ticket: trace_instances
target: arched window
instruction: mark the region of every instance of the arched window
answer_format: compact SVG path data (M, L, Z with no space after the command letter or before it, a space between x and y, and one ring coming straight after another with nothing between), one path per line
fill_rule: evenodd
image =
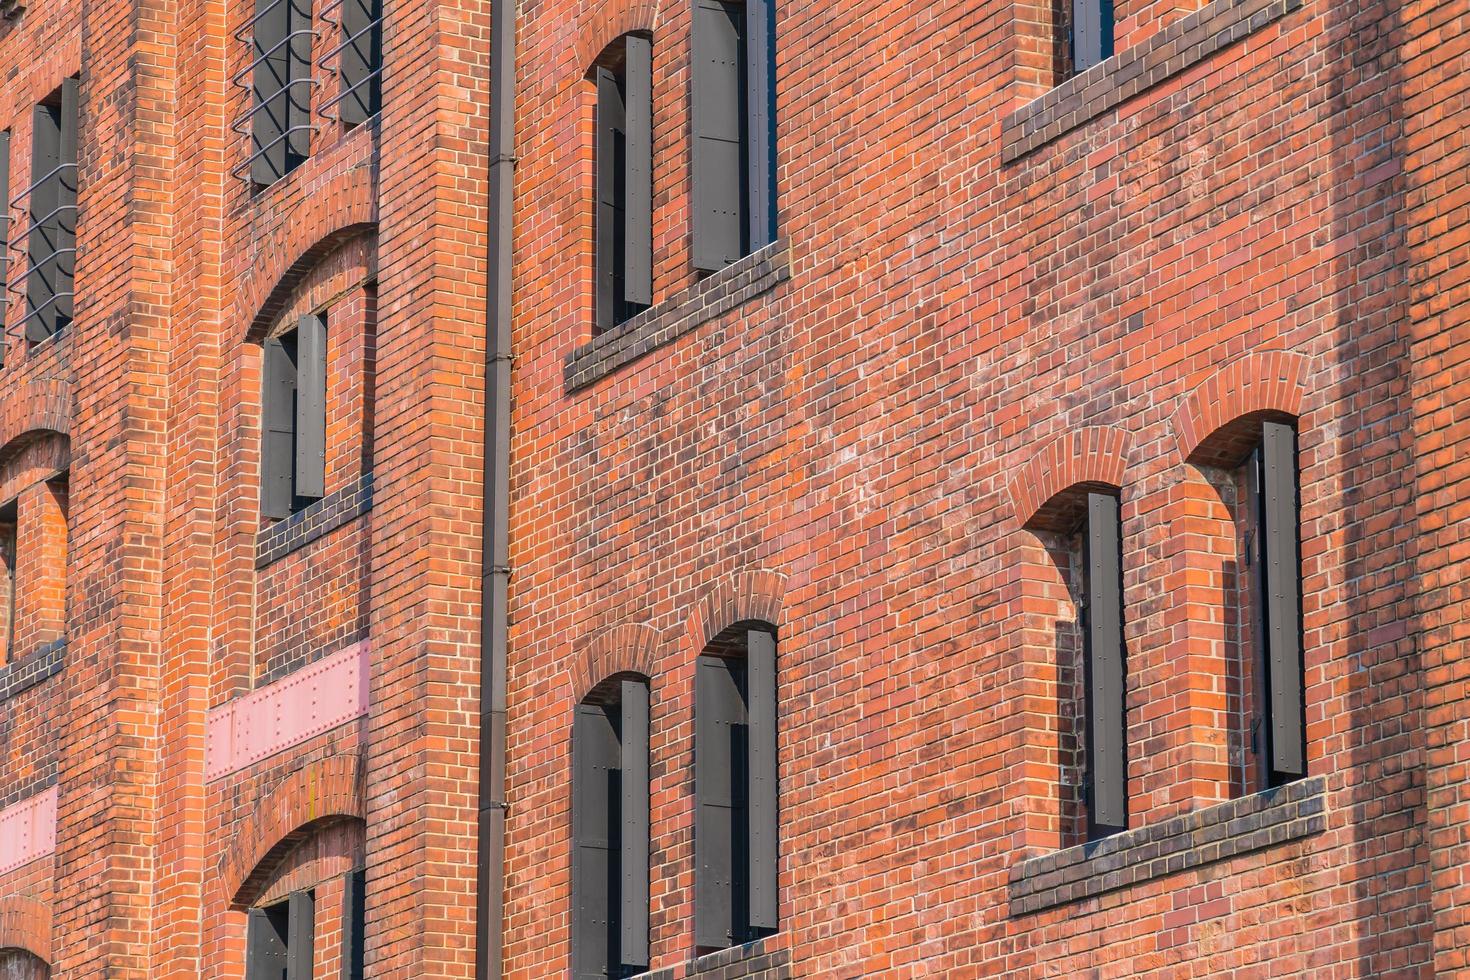
M49 980L50 972L48 965L43 960L24 950L0 948L0 980Z
M646 680L626 675L603 683L576 706L573 725L572 830L572 970L574 978L621 978L645 971L649 964L648 920L649 900L649 687Z
M595 313L597 330L607 330L631 317L652 303L652 49L649 37L634 33L617 38L604 52L590 73L596 87L596 110L594 160L596 205L594 215L595 255Z
M705 950L719 949L761 938L778 929L778 860L776 670L776 635L768 624L745 622L727 629L708 644L697 660L695 703L695 913L696 945Z

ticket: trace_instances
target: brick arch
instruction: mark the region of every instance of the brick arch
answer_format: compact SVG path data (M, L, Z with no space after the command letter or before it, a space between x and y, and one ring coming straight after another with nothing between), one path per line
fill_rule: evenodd
M758 620L779 628L784 598L786 575L768 570L747 570L735 573L711 586L701 597L686 626L686 636L694 653L701 651L724 630L741 621Z
M364 810L361 783L362 770L360 757L355 754L337 754L309 764L287 775L261 800L239 830L235 843L223 860L221 870L226 892L232 906L238 908L249 904L281 859L323 822L335 819L364 819Z
M1262 417L1299 417L1303 411L1308 358L1290 351L1278 350L1253 353L1224 366L1193 389L1176 410L1171 420L1177 451L1181 460L1199 464L1234 465L1243 453L1241 430Z
M301 198L302 203L271 229L264 231L254 259L248 264L236 292L236 309L239 321L247 324L246 341L259 339L284 308L301 279L324 257L353 236L371 233L376 228L377 212L373 168L365 164L341 171Z
M658 19L658 0L612 0L612 2L596 4L588 16L584 18L577 40L577 64L581 72L588 72L605 48L621 35L635 31L653 32Z
M619 673L635 673L652 679L656 653L660 638L656 630L644 624L631 623L618 625L595 634L575 651L569 674L569 680L573 701L579 704L602 680Z
M72 398L69 384L61 379L41 378L27 382L9 393L0 404L0 462L21 453L32 441L54 432L69 439L72 410Z
M38 900L23 896L12 896L0 900L0 950L21 950L50 965L52 956L52 911L49 905Z
M1077 503L1088 489L1122 489L1132 437L1126 430L1111 426L1088 426L1061 433L1031 450L1028 457L1016 469L1009 490L1017 520L1023 527L1065 530L1062 526L1075 517Z

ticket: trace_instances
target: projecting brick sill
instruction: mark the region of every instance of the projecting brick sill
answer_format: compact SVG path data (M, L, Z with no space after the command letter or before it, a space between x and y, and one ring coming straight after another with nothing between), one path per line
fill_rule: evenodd
M778 240L732 263L678 294L645 310L569 353L564 362L564 384L569 393L591 385L622 367L667 344L763 293L791 277L785 239Z
M263 529L257 534L255 567L260 569L302 548L354 520L371 509L373 504L374 479L370 471L346 486L311 504L300 511Z
M1010 163L1204 60L1208 56L1252 34L1302 5L1303 0L1214 0L1206 6L1068 80L1008 116L1002 123L1002 162Z
M64 637L52 641L39 649L0 667L0 703L8 700L58 674L65 666L67 643Z
M770 936L762 939L696 957L687 964L683 973L684 978L707 978L711 980L783 980L790 977L791 951L787 947L774 948L778 937ZM632 980L674 980L676 973L675 967L665 967L638 975Z
M1325 828L1325 779L1319 776L1198 810L1080 846L1022 860L1011 868L1009 886L1010 915L1029 914L1319 833Z

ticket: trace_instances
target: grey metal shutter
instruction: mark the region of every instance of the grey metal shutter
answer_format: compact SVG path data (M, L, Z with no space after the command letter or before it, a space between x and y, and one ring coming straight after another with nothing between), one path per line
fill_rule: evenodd
M72 323L74 307L74 280L77 216L79 96L77 78L67 78L62 82L59 124L59 164L56 174L56 237L57 253L54 263L57 298L50 329L53 333Z
M365 869L359 868L346 873L343 880L342 959L342 980L364 980L365 882Z
M310 140L311 54L313 26L310 0L285 0L290 5L289 76L286 98L288 104L287 169L293 169L308 157Z
M1127 827L1126 737L1120 506L1117 496L1089 492L1085 549L1086 583L1086 662L1087 689L1089 814L1093 832L1113 832Z
M270 519L288 517L292 510L295 427L296 370L292 355L281 338L271 338L264 343L262 371L261 496L262 514Z
M647 967L649 963L649 746L649 687L644 681L625 680L620 683L621 731L621 817L622 821L620 869L622 878L620 923L621 929L621 963L626 966Z
M34 107L33 116L30 203L30 223L27 247L28 268L26 337L33 341L43 340L55 333L58 289L56 255L59 245L58 210L61 204L56 176L61 162L61 112L59 106L42 103Z
M753 252L773 241L776 235L775 68L774 0L745 0L745 23L746 82L748 105L749 247Z
M626 158L624 284L624 301L645 306L652 303L652 60L650 39L631 33L626 37L625 86Z
M314 961L315 919L315 897L312 891L297 891L290 893L288 900L287 968L286 980L312 980Z
M745 254L746 219L743 204L748 192L744 144L746 123L742 73L744 58L742 41L743 5L715 0L694 0L692 34L692 127L693 263L697 270L716 271Z
M380 107L381 80L377 73L381 63L381 0L343 0L341 20L342 35L338 69L341 86L340 119L349 125L360 124L375 115Z
M624 230L623 163L620 150L624 143L625 115L623 96L618 77L609 69L598 65L595 71L597 94L595 160L597 205L595 217L596 248L595 259L596 301L596 326L605 331L618 323L623 290L622 251Z
M1073 25L1072 52L1074 72L1082 72L1111 56L1113 52L1113 0L1072 0Z
M246 968L246 980L280 980L287 976L287 917L279 905L269 909L253 908L248 911L247 920Z
M613 903L620 882L615 881L618 826L617 807L619 802L618 773L621 753L614 722L604 705L580 704L575 711L573 731L573 764L572 969L575 980L612 977L620 932L613 918L615 911Z
M1280 777L1305 776L1304 702L1301 621L1301 572L1299 548L1299 514L1296 434L1291 425L1267 421L1264 425L1261 452L1262 566L1264 578L1271 767Z
M0 133L0 365L3 365L6 342L6 336L3 328L8 310L8 286L10 226L10 182L9 177L11 132L3 129Z
M745 714L742 664L715 656L700 655L696 669L695 738L694 752L696 808L695 817L695 916L696 946L706 948L726 948L743 938L743 909L737 917L736 886L737 835L745 837Z
M326 377L327 343L325 322L320 316L306 315L299 320L297 330L297 383L295 425L295 497L319 498L325 495Z
M270 184L287 173L287 133L291 114L287 96L292 58L289 42L292 0L256 0L252 51L255 67L253 73L252 158L251 175L253 183L263 186Z
M776 636L768 630L751 630L747 636L747 660L749 816L749 922L753 928L775 931L778 926L778 802Z

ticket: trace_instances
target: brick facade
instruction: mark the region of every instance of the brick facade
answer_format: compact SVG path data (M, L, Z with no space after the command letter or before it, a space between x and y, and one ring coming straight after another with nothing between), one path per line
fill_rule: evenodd
M651 977L1452 976L1470 972L1470 416L1470 11L1437 0L1117 0L1117 55L1069 80L1055 40L1063 5L1039 2L775 6L778 239L717 273L696 273L691 252L690 5L621 0L548 0L519 9L511 299L513 354L503 976L525 980L569 975L572 709L609 676L646 676L650 689ZM246 179L250 4L166 0L0 6L0 130L10 130L10 238L22 244L33 105L80 76L76 322L45 342L24 338L26 251L11 249L0 410L0 818L55 795L55 832L0 875L0 979L243 977L247 913L303 888L316 890L316 977L341 976L346 874L365 867L367 977L475 977L485 398L491 1L388 0L381 114L351 127L331 112L334 7L314 3L310 151L301 166L264 189ZM694 943L694 677L698 654L748 621L777 630L780 929L752 944L708 954ZM1249 774L1252 621L1242 463L1262 419L1295 421L1299 434L1308 778L1268 790ZM593 331L593 63L630 30L653 37L653 305L610 331ZM1083 843L1076 523L1088 489L1121 498L1129 830ZM261 516L262 346L310 313L326 319L325 493L280 521ZM352 678L366 688L311 694L317 677Z

